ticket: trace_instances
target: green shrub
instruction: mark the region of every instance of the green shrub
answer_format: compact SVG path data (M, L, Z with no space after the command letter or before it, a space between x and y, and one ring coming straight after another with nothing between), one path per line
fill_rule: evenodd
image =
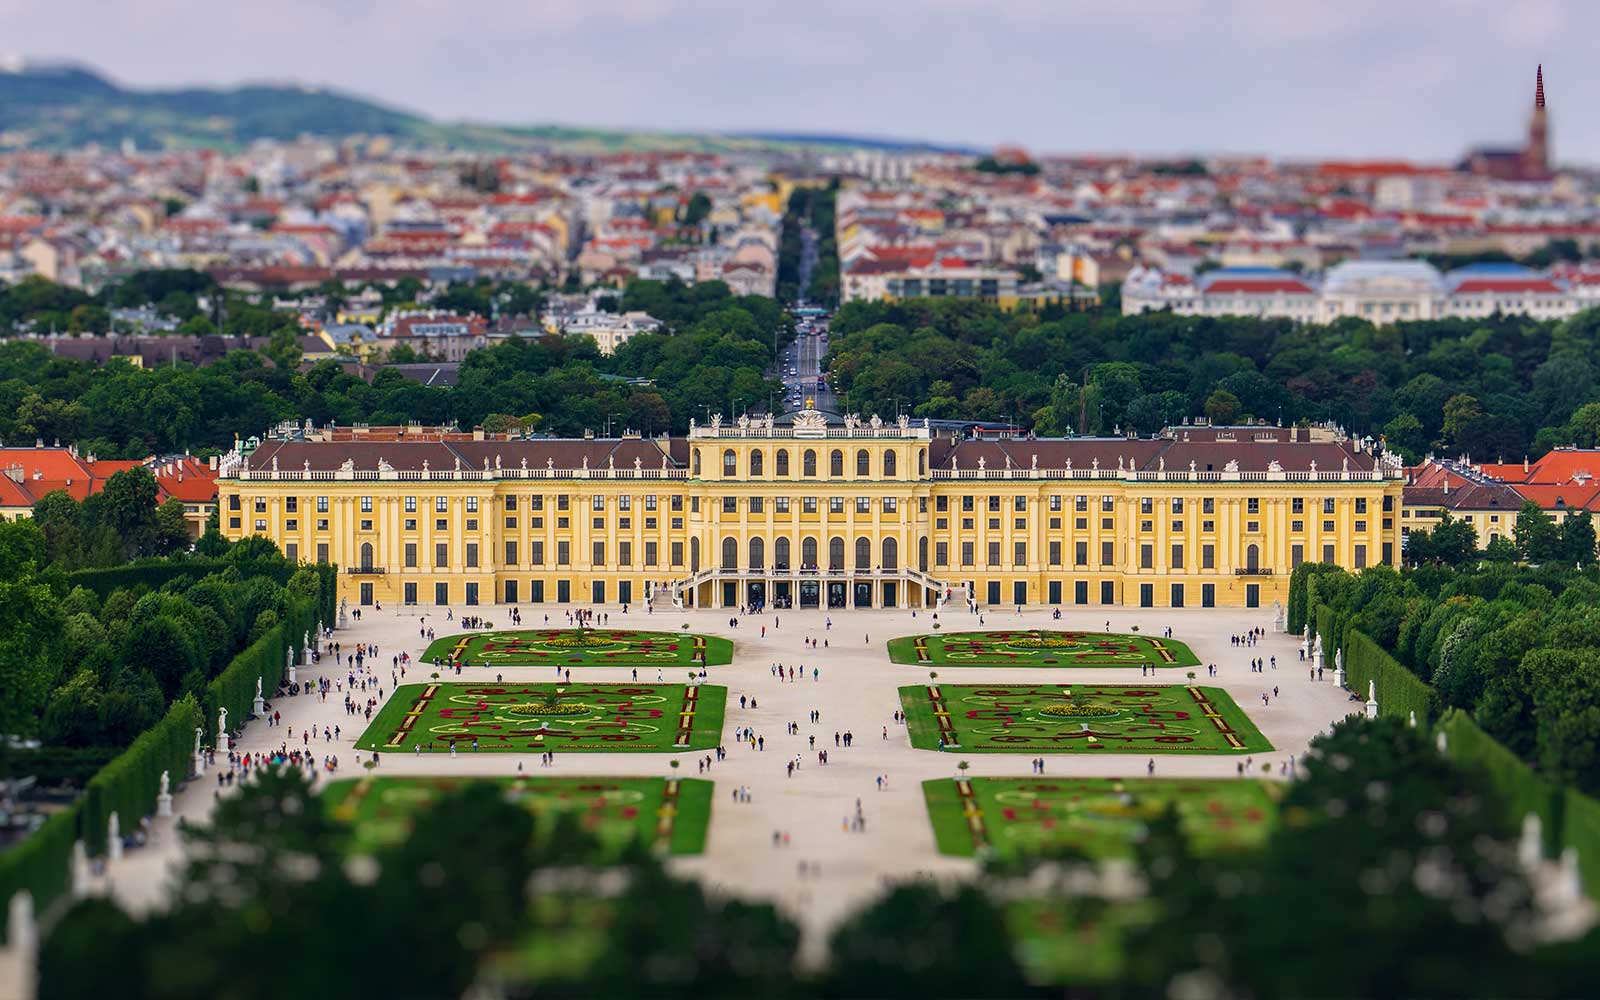
M111 812L117 811L122 832L126 833L136 828L140 819L154 812L162 770L168 771L174 785L187 777L192 759L194 730L201 722L200 707L191 695L172 704L163 718L139 736L128 749L111 761L90 780L81 801L82 835L92 854L103 853L107 843L107 825Z
M1380 714L1396 716L1406 720L1414 711L1419 725L1426 725L1438 715L1440 700L1436 691L1404 667L1366 635L1351 627L1345 631L1344 658L1348 688L1364 697L1368 690L1370 681L1376 681L1376 694Z
M1547 854L1555 854L1564 836L1560 819L1562 808L1562 792L1478 726L1467 714L1457 709L1449 709L1439 721L1436 727L1447 735L1449 758L1459 766L1480 772L1506 803L1508 829L1519 830L1523 817L1530 813L1540 816Z
M1579 854L1579 866L1583 884L1588 894L1593 898L1600 899L1600 802L1573 788L1566 788L1562 802L1562 819L1560 838L1561 845L1575 847Z
M53 815L38 829L21 842L0 854L0 938L3 938L9 914L9 901L16 892L26 890L32 895L35 914L41 913L69 888L69 869L72 847L78 835L79 807L75 805Z

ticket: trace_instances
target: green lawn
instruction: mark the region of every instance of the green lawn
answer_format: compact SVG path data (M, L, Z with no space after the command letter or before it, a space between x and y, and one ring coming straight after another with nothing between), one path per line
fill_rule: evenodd
M458 662L473 666L559 666L563 668L593 666L652 668L682 668L728 664L732 659L732 643L729 639L684 632L643 631L623 628L588 628L578 629L499 630L452 635L433 640L423 655L424 663L440 661Z
M1182 667L1197 666L1200 662L1186 644L1174 640L1131 634L1036 630L988 630L903 636L889 640L888 647L892 662L923 665L1033 667Z
M459 752L502 752L659 752L702 751L719 746L727 691L723 686L670 684L438 683L402 685L384 704L355 746L360 749L394 752L447 752L453 744ZM550 697L559 696L562 715L548 712Z
M674 854L702 854L711 810L712 782L699 779L581 777L454 778L396 778L370 777L332 782L321 797L335 819L353 826L356 849L368 852L400 842L408 836L417 814L468 781L488 781L504 787L509 798L542 819L569 812L576 814L582 827L597 838L604 855L599 862L614 857L635 839Z
M1174 685L1026 684L1022 685L918 685L899 688L913 747L954 752L1052 754L1064 753L1203 754L1261 753L1273 747L1222 688ZM1070 706L1096 714L1075 718L1044 715L1045 708Z
M1005 858L1054 851L1074 851L1092 858L1127 857L1148 822L1162 814L1169 804L1177 808L1179 821L1195 850L1201 853L1253 847L1261 844L1276 826L1280 785L1256 780L1039 778L936 779L923 782L923 790L940 853L969 857L986 848Z
M1016 957L1028 979L1039 984L1080 986L1110 983L1121 977L1127 967L1126 941L1129 931L1150 923L1159 913L1151 900L1110 901L1094 897L1055 897L1046 899L1018 899L1005 906L1005 923L1014 943Z

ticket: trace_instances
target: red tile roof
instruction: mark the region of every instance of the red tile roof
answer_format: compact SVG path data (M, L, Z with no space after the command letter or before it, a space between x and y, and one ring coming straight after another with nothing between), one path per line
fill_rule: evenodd
M1314 295L1314 290L1303 281L1277 278L1227 278L1213 281L1203 289L1206 294L1228 294L1235 293L1258 294L1280 293L1287 294Z
M1463 281L1455 287L1453 294L1561 294L1562 289L1553 282L1544 278L1513 278L1511 279L1471 279Z

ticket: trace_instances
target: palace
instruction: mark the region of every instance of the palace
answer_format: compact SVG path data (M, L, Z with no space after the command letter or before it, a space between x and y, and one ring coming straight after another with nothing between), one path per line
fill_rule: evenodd
M218 483L222 530L229 539L265 535L290 557L340 565L343 596L357 604L657 604L661 606L919 607L945 596L990 605L1254 607L1287 600L1289 572L1306 559L1358 568L1399 559L1398 511L1405 481L1399 458L1330 428L1180 426L1153 438L981 439L935 434L925 423L868 421L806 409L783 417L692 425L687 437L547 439L423 428L284 428L223 458Z

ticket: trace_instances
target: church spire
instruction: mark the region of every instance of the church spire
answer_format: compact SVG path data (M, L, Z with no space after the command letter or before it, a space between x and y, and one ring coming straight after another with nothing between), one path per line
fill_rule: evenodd
M1542 75L1542 64L1539 64L1536 73L1536 91L1535 102L1536 108L1543 109L1545 106L1545 99Z

